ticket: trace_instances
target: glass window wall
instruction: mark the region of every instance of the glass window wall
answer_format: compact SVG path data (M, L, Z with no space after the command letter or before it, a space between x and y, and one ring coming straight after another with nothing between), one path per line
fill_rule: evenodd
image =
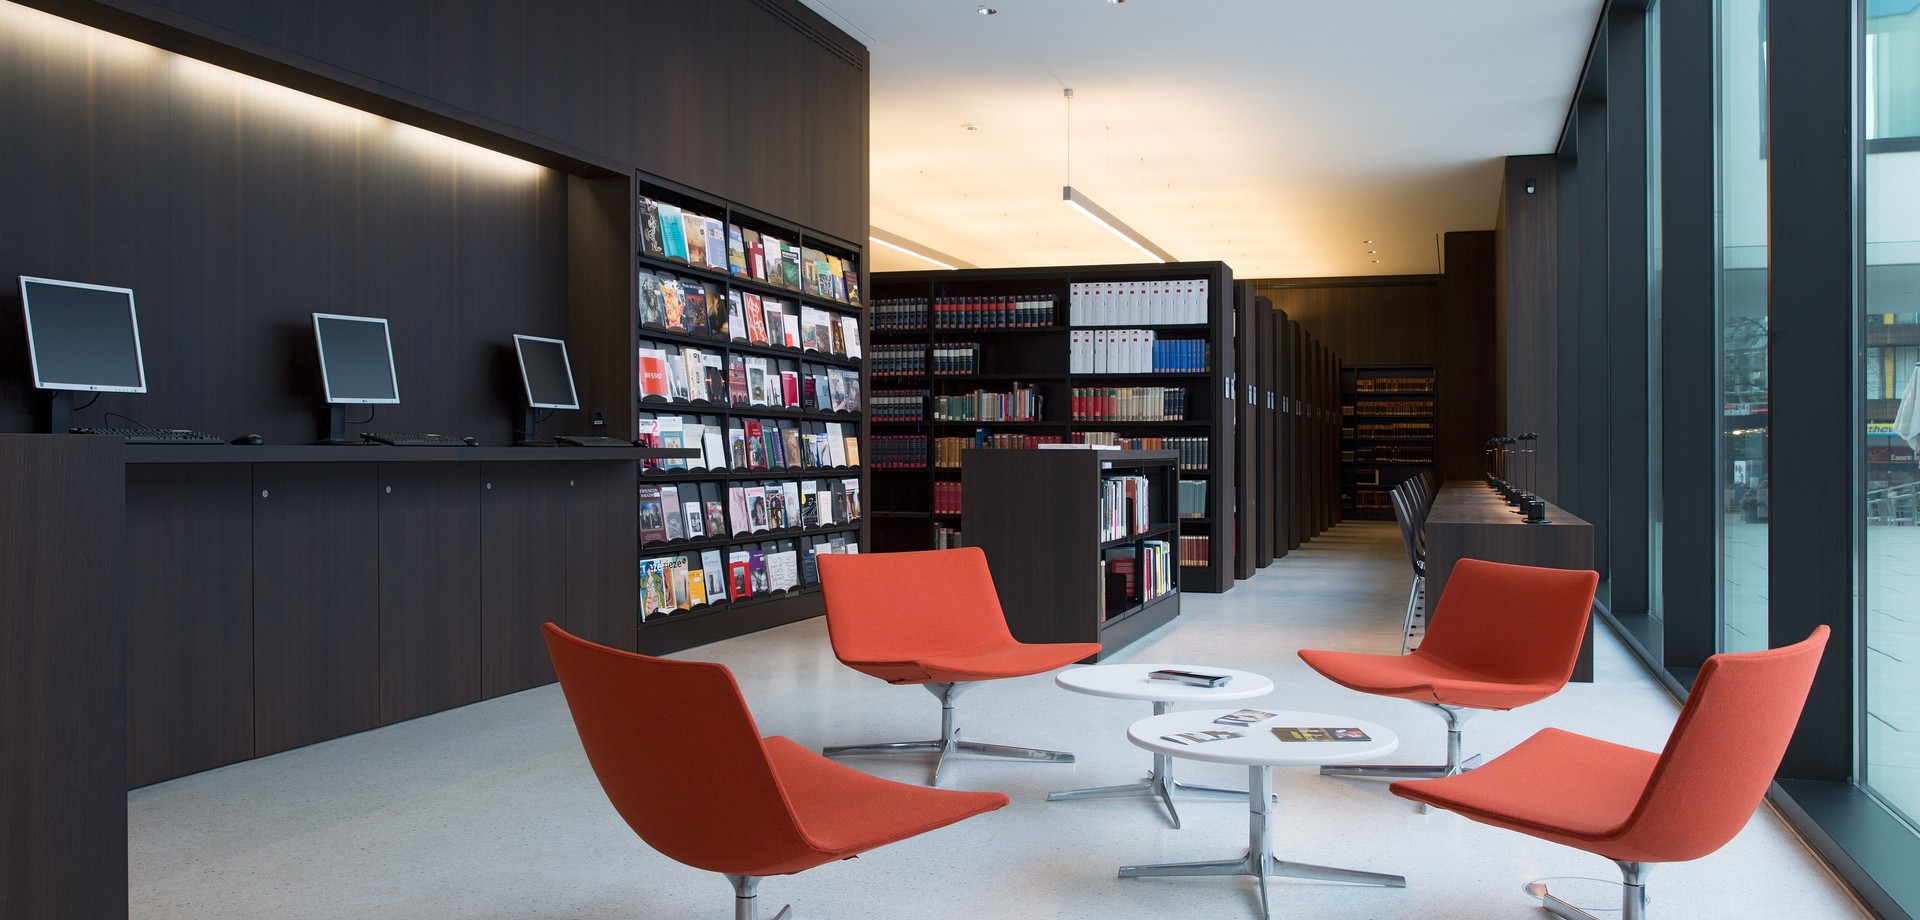
M1920 826L1920 469L1914 446L1920 442L1920 230L1920 149L1869 145L1863 206L1866 230L1864 311L1865 489L1867 593L1863 628L1867 650L1861 665L1866 708L1862 778L1868 788L1910 822ZM1920 136L1920 0L1870 1L1864 39L1867 137Z
M1765 0L1723 0L1720 22L1720 94L1721 300L1722 432L1719 471L1724 553L1718 647L1723 651L1753 651L1768 646L1767 615L1768 540L1771 484L1768 467L1768 314Z

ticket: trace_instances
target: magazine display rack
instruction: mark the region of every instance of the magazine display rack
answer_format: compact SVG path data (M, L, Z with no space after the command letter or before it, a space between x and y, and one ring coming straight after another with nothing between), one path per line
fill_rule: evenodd
M657 655L823 613L815 557L824 552L859 552L865 540L866 382L864 284L857 247L658 179L640 176L634 212L636 249L634 431L639 442L700 450L700 457L683 462L643 464L637 495L639 651Z

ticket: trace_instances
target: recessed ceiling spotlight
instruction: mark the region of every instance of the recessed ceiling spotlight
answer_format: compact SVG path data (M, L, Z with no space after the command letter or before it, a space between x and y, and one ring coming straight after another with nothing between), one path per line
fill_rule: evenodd
M985 6L980 6L977 10L978 14L985 16L989 16L997 14L997 9L992 8Z
M1113 5L1124 4L1128 0L1107 0L1108 3Z
M1374 250L1369 250L1367 254L1375 254L1378 252Z
M978 128L977 124L969 122L967 123L962 123L960 127L969 132L976 132Z
M1379 260L1371 260L1372 264L1378 264Z

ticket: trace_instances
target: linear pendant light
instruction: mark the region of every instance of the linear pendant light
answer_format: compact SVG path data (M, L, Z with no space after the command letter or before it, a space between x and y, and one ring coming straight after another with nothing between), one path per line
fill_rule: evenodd
M1069 205L1135 248L1155 262L1171 262L1178 261L1173 255L1153 243L1141 234L1117 218L1072 186L1063 186L1063 200Z
M870 240L875 243L933 264L943 269L952 270L978 267L964 261L880 228L870 226Z

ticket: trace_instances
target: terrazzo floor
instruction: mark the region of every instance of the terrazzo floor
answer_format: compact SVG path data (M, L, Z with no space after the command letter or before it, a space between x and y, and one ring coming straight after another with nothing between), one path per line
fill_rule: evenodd
M729 917L733 906L725 880L675 863L641 844L606 802L582 754L557 686L551 686L130 792L131 916L137 920L320 918L578 920ZM1011 807L862 856L764 883L765 915L789 901L800 918L1254 918L1258 903L1251 878L1117 879L1120 864L1234 858L1245 849L1245 805L1189 799L1180 805L1185 828L1175 831L1146 799L1046 802L1047 791L1136 781L1149 757L1124 739L1125 725L1150 713L1147 704L1080 696L1040 676L980 686L960 702L963 731L974 739L1075 751L1076 765L963 760L950 784L1010 793ZM1115 661L1210 664L1256 671L1274 679L1276 692L1245 704L1346 714L1390 726L1403 738L1397 762L1433 762L1442 756L1442 724L1416 705L1349 692L1314 675L1293 653L1303 647L1395 652L1404 608L1404 559L1392 524L1344 523L1223 595L1187 595L1180 619L1125 650ZM1546 917L1520 885L1539 876L1618 877L1611 862L1439 812L1424 816L1376 782L1322 778L1309 769L1276 769L1276 848L1285 859L1405 874L1408 888L1384 889L1273 879L1274 917L1481 920ZM889 686L840 666L830 654L824 621L812 620L692 650L675 657L722 661L734 669L764 734L784 734L807 746L929 737L939 722L936 703L920 689ZM1733 843L1700 861L1659 867L1651 876L1654 918L1866 918L1847 891L1765 805ZM1605 629L1599 631L1596 680L1512 713L1483 715L1467 726L1468 747L1493 755L1549 724L1648 749L1662 744L1678 708ZM926 761L864 757L845 762L902 782L924 781ZM1183 761L1182 780L1240 786L1245 770Z

